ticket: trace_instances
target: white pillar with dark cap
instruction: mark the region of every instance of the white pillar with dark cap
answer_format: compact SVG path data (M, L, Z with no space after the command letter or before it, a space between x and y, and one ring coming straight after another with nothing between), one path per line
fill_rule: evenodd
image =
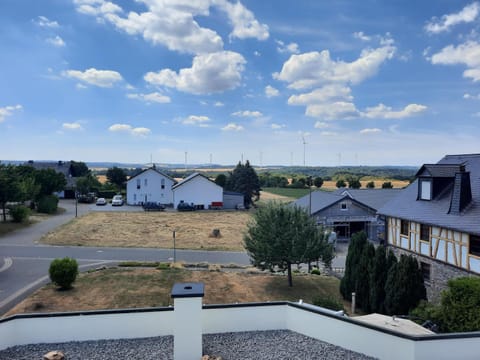
M171 296L174 300L174 318L175 322L174 329L174 360L184 360L201 359L202 355L202 323L201 319L202 307L202 299L204 295L204 283L178 283L173 286Z

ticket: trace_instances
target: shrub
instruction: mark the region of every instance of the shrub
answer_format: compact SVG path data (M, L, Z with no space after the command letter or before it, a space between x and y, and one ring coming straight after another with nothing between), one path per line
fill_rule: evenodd
M317 297L313 299L313 304L317 306L325 308L336 311L344 310L344 308L343 303L339 300L333 297L329 296L325 297Z
M316 275L320 275L321 273L319 269L317 268L315 268L311 270L311 274Z
M68 257L61 259L54 259L50 265L49 274L51 281L57 285L62 289L70 289L78 274L78 264L76 260Z
M58 197L54 195L47 195L40 198L37 209L40 213L52 214L56 212L58 207Z
M26 206L20 205L18 206L12 207L9 212L12 218L12 221L16 223L20 223L28 221L30 211Z
M476 331L480 330L480 278L474 277L461 277L463 278L451 279L448 283L448 289L443 292L441 300L440 311L441 327L443 331L452 332L461 332Z

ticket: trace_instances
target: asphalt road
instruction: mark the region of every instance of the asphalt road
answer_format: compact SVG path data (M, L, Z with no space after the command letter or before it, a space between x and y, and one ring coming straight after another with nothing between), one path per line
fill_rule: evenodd
M6 235L0 238L0 316L41 286L49 282L48 271L50 263L53 259L68 256L74 258L78 261L81 271L106 265L111 265L123 261L158 261L165 262L175 260L190 263L205 262L219 264L229 264L248 265L250 261L246 253L238 252L203 251L141 248L116 248L52 246L39 244L38 240L45 234L75 217L76 212L79 216L92 211L141 211L140 207L113 207L109 204L101 207L87 204L80 204L76 207L73 200L63 200L59 205L67 210L62 214L54 216L48 219L23 229ZM344 267L345 257L342 253L333 262L333 267Z
M94 205L80 204L76 207L72 200L63 200L59 205L67 210L62 214L55 216L26 228L6 235L0 238L0 314L4 313L39 287L49 282L48 275L48 270L50 263L53 259L68 256L78 260L81 271L106 265L112 265L121 261L172 261L174 257L176 261L195 262L203 262L227 264L232 263L243 265L249 264L249 258L245 253L235 252L200 251L135 248L105 248L83 247L67 247L42 245L37 242L44 234L69 221L74 217L76 212L80 216L91 211L126 211L141 211L139 207L113 207L109 205L98 207Z

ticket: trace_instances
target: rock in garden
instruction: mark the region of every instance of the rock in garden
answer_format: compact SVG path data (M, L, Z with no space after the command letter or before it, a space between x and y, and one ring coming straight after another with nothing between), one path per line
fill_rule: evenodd
M64 360L65 358L65 356L63 352L59 351L51 351L49 352L43 356L43 360Z

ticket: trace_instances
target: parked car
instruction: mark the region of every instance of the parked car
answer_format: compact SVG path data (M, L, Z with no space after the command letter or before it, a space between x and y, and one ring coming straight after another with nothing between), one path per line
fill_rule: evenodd
M194 211L196 208L194 204L192 203L180 202L177 207L177 210L180 211Z
M165 206L156 202L147 202L142 205L144 210L147 211L163 211L165 210Z
M115 195L112 199L112 206L121 206L125 203L124 202L122 195Z
M94 203L95 201L95 193L89 192L91 193L85 194L81 194L77 195L77 201L80 203Z
M96 201L96 205L99 206L103 206L107 204L107 202L105 198L98 198Z

